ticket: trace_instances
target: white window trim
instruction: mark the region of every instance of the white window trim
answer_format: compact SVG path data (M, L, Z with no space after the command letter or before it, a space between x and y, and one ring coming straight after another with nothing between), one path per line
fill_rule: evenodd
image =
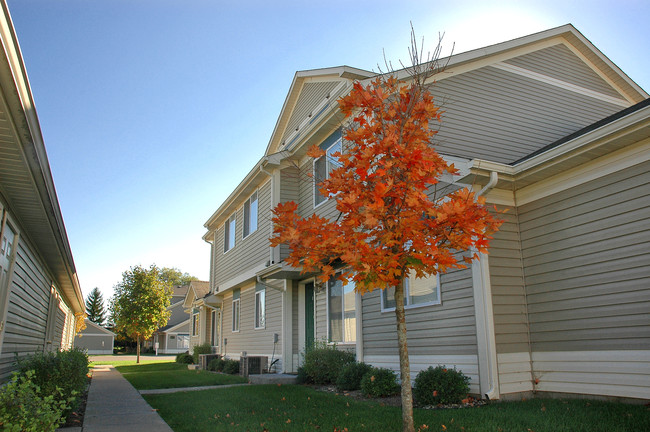
M240 298L232 300L232 333L236 333L240 332L241 312L241 296ZM237 304L238 311L237 318L237 322L235 323L235 305ZM235 325L236 323L236 328L235 330Z
M237 242L236 241L236 210L226 221L224 225L224 251L223 253L225 254L232 250L235 246ZM230 235L226 238L226 225L228 228L228 234L230 234L230 227L231 220L234 220L235 224L235 233L232 237L233 239L233 243L231 246L229 241L228 242L229 249L225 250L226 240L229 240Z
M329 196L325 197L324 196L324 200L317 204L316 201L317 192L316 187L317 187L316 178L316 169L315 165L317 161L324 157L326 159L325 176L324 180L329 178L330 169L329 166L332 162L328 158L328 153L332 148L338 144L342 145L341 146L341 153L343 150L342 136L335 141L325 150L326 154L312 161L312 168L313 178L314 182L312 186L313 192L313 207L314 209L320 206L329 201Z
M408 304L409 300L408 290L408 286L406 287L405 292L405 310L418 308L430 306L441 305L441 294L440 275L436 273L437 295L437 299L431 302L422 303L414 304L415 305ZM387 294L387 289L382 289L380 293L380 298L381 312L394 312L396 308L395 307L385 308L385 297Z
M255 301L254 306L255 304L254 319L254 329L257 330L265 329L266 327L266 289L263 289L265 290L255 292ZM264 293L264 300L262 304L262 307L264 311L264 323L262 326L258 326L259 319L258 314L257 304L258 300L258 296L260 293Z
M199 336L200 320L200 314L198 313L193 313L192 316L192 320L191 327L192 325L191 332L191 337L195 337ZM199 318L196 322L196 326L194 325L195 323L195 317Z
M357 341L344 341L336 342L330 340L330 316L329 289L329 282L326 282L325 285L326 317L326 340L328 345L347 346L353 346L357 344ZM356 294L356 286L355 288L355 321L357 321L356 325L359 326L359 318L357 315L357 306L356 302L360 300ZM342 320L343 324L345 322L344 317ZM356 339L356 333L355 336Z
M247 238L258 230L259 226L259 208L260 198L259 189L253 192L247 199L242 207L243 220L242 227L242 240ZM246 202L248 202L249 208L249 217L250 215L250 209L251 199L254 194L256 195L257 206L256 219L256 225L255 230L251 231L247 234L245 234L246 218L246 213L245 208ZM249 226L250 228L250 221Z

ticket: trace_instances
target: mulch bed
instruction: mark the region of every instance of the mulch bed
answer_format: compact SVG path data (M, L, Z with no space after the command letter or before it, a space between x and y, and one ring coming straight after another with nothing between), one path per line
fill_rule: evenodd
M69 414L64 424L60 426L60 429L72 427L82 427L86 408L89 389L90 387L91 377L89 377L88 382L86 388L84 392L81 396L79 406Z
M320 391L342 395L360 401L373 401L378 403L382 406L390 406L401 407L401 397L399 394L383 398L369 398L364 396L360 390L354 391L339 391L333 386L319 386L315 385L311 387L318 391ZM475 407L486 405L488 401L481 399L476 399L470 398L468 402L459 404L442 404L426 406L416 406L417 408L426 409L455 409Z

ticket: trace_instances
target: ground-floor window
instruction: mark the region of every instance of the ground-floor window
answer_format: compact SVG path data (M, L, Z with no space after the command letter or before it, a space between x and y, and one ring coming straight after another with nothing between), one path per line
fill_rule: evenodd
M356 340L356 300L355 287L354 283L350 282L344 286L341 280L333 278L328 282L328 319L329 341L341 343L354 343Z
M192 317L192 336L198 336L199 330L199 321L200 317L199 312L196 308L193 312Z
M439 275L430 276L425 278L416 278L413 274L404 281L405 285L404 295L405 299L405 308L409 308L440 304L440 286ZM382 311L393 311L395 308L395 301L394 297L395 289L393 286L382 290Z
M232 311L232 332L238 332L240 328L240 290L233 290Z
M261 329L265 328L265 287L261 285L256 286L255 299L255 329Z
M176 347L178 348L185 349L189 349L190 339L190 338L189 334L178 334L176 337ZM170 336L170 339L174 337L175 336Z

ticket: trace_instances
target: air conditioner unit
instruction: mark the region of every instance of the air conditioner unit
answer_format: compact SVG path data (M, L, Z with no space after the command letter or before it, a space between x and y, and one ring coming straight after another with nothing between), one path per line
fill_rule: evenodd
M240 356L240 375L245 377L252 374L261 374L268 369L268 356Z

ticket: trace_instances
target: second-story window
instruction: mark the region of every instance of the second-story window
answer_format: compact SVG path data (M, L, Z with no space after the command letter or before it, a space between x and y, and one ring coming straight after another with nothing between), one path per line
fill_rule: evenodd
M319 188L322 181L328 178L331 171L340 166L337 158L333 156L336 153L340 153L342 148L342 142L341 133L340 130L333 134L320 145L325 150L326 154L314 161L313 171L314 187L314 206L317 206L328 199L327 197L320 193Z
M257 230L258 214L258 194L256 190L251 196L244 204L244 217L243 236L244 238Z
M233 214L227 221L225 224L225 230L224 228L225 233L224 238L224 252L226 252L234 247L235 243L236 219L235 214Z

